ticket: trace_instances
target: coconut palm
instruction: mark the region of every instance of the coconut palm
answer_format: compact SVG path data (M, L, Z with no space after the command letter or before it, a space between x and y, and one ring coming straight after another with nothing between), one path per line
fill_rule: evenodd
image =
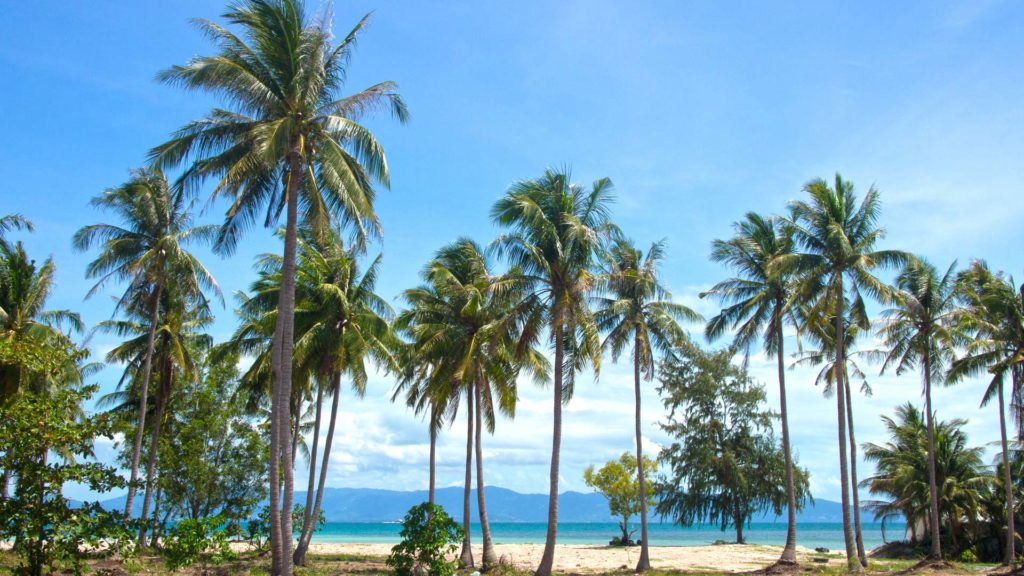
M933 382L941 383L953 356L954 332L950 329L957 302L956 278L953 263L941 277L933 265L921 259L914 258L908 261L896 280L897 289L893 294L894 307L883 312L885 320L879 331L889 349L882 367L882 373L894 366L897 375L916 369L921 370L927 422L931 544L930 557L936 561L942 558L939 528L938 490L935 467L935 447L932 396Z
M646 255L625 239L617 238L604 258L606 268L601 278L607 293L594 299L598 310L594 314L598 328L606 333L603 348L610 351L616 361L626 348L632 348L634 381L637 476L640 496L641 552L636 568L639 573L650 569L647 523L647 493L643 462L641 427L641 379L652 380L655 372L655 352L669 353L687 341L687 335L679 325L679 321L701 321L702 317L690 308L672 301L671 293L661 284L658 269L664 257L664 242L653 243Z
M405 292L404 297L411 307L400 323L413 337L415 355L430 366L431 371L426 398L434 412L442 405L454 416L456 397L465 394L467 418L467 481L464 491L464 520L468 529L470 484L475 450L478 507L483 541L483 569L488 569L497 563L487 516L483 470L482 432L484 428L493 434L497 411L513 418L517 398L516 379L521 368L544 377L547 365L542 356L531 350L516 360L514 331L520 323L527 284L518 274L493 275L490 264L477 244L467 239L461 239L440 249L423 273L424 285ZM467 529L460 559L467 566L474 564Z
M34 229L33 223L20 214L9 214L0 217L0 244L5 243L5 233L12 230L25 230L32 232Z
M220 295L217 283L198 259L185 248L190 244L212 242L217 230L214 225L194 226L190 203L181 192L172 190L160 168L134 171L129 180L121 186L109 189L91 201L92 206L115 212L122 224L96 224L85 226L75 233L73 243L76 250L83 251L98 247L101 253L86 267L86 277L98 279L86 297L92 296L110 281L125 282L128 286L118 303L117 308L125 307L130 299L143 297L147 299L145 306L149 315L146 351L142 366L137 426L132 449L129 485L124 514L130 515L137 486L139 459L141 452L154 345L162 294L172 283L182 298L201 298L202 290L211 290Z
M595 181L590 189L571 183L569 172L548 170L541 177L514 183L491 210L492 219L502 227L511 229L494 240L493 248L519 271L532 287L532 312L523 325L518 347L519 353L536 345L545 327L554 351L552 458L550 472L549 505L545 547L537 572L538 576L548 576L552 571L557 534L558 482L563 404L572 398L576 373L590 364L599 372L601 351L599 333L587 300L596 280L591 269L600 247L601 237L610 231L611 225L608 209L613 199L611 181L606 178Z
M715 240L712 245L711 260L729 265L740 275L717 284L700 297L714 296L727 307L708 322L705 333L710 340L718 339L729 330L734 330L733 347L749 352L759 337L765 352L776 357L780 397L780 415L782 434L782 443L786 467L787 519L787 538L779 563L796 564L796 500L793 476L793 463L789 432L784 357L784 322L796 323L791 310L793 286L792 276L772 268L772 262L781 256L793 253L795 246L789 230L778 218L767 218L752 212L746 214L745 219L734 224L735 235L730 240Z
M152 356L157 366L157 389L150 433L150 443L147 453L146 477L139 536L139 544L145 548L150 508L155 490L155 475L161 429L168 416L166 411L176 380L194 380L197 376L196 355L211 347L212 338L202 331L214 322L205 301L191 302L189 298L182 299L173 285L162 292L159 319L153 343ZM127 365L119 385L129 384L140 391L146 357L150 352L148 346L150 326L147 321L150 317L146 293L125 307L127 319L102 321L97 328L126 340L106 354L107 363ZM125 392L105 398L104 404L116 404L113 410L124 412L135 398ZM139 425L137 412L133 419Z
M952 362L946 381L952 385L966 378L986 372L992 376L980 405L985 406L994 398L998 398L1003 484L1005 492L1007 527L1005 535L1004 563L1011 565L1015 563L1015 500L1011 476L1010 449L1008 445L1005 412L1004 388L1006 379L1010 379L1013 398L1012 405L1019 406L1024 382L1024 285L1018 287L1012 278L999 273L993 273L984 261L974 261L969 268L958 276L958 285L962 307L954 313L958 326L968 337L964 346L964 356ZM1015 411L1018 428L1018 442L1020 439L1020 412Z
M291 554L292 455L285 439L290 420L286 413L291 395L296 244L299 218L324 230L333 216L353 227L359 240L379 232L380 226L373 209L373 181L389 186L389 172L383 149L369 130L358 122L369 113L385 108L403 123L408 114L393 82L384 82L347 96L341 96L349 60L369 16L363 18L340 42L333 46L329 19L311 22L300 0L243 0L230 6L224 17L240 34L206 20L197 21L200 29L217 43L216 55L195 57L188 65L172 67L158 76L164 82L221 96L231 109L213 108L205 118L189 123L175 133L170 141L150 151L153 162L164 167L192 160L182 183L189 189L212 177L217 183L212 196L228 196L231 200L217 246L230 252L244 230L265 208L265 223L272 226L284 210L286 225L281 297L274 338L271 455L285 465L270 467L272 573L288 576L292 573ZM285 470L282 501L278 500L281 469Z
M812 180L804 188L810 199L791 202L787 226L791 228L795 242L802 251L781 256L773 262L772 269L778 273L793 273L798 279L795 294L796 301L809 306L809 316L824 314L836 323L836 364L842 366L845 362L844 325L847 314L845 308L848 297L857 317L866 317L863 294L879 297L887 292L886 286L871 273L878 267L898 266L908 259L904 252L889 250L875 250L876 243L884 237L884 229L877 227L880 205L878 192L872 187L858 205L852 184L837 174L832 187L824 180ZM840 478L843 512L843 521L848 567L853 572L861 569L850 518L850 486L847 449L845 373L837 369L836 385Z

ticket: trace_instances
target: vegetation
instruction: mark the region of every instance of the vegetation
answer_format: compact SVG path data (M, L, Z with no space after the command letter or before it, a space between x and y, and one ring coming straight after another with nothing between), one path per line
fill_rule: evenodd
M613 542L623 546L632 545L632 536L635 531L629 529L629 519L657 503L652 493L645 493L640 490L639 471L641 467L637 465L636 458L626 451L619 459L606 462L600 469L595 470L593 464L584 471L584 482L590 487L601 493L608 501L609 510L612 516L620 518L619 525L621 536L613 539ZM645 457L642 468L648 478L658 470L656 461Z
M398 576L407 576L426 573L431 576L450 576L455 573L455 563L446 558L456 550L456 545L463 537L461 528L447 514L442 507L429 503L422 503L411 508L404 518L400 534L402 541L392 549L392 553L387 560L387 565L393 569Z

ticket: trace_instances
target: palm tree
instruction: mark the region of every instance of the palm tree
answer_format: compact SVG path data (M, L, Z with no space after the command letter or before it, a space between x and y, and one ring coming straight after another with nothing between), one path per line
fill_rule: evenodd
M888 500L873 501L869 505L879 519L903 514L908 526L914 526L931 516L931 493L928 477L929 462L926 419L917 408L908 403L896 408L896 418L881 417L891 436L891 441L881 445L870 443L865 444L865 459L876 463L877 473L862 482L874 494L889 496ZM944 520L949 530L952 545L957 547L957 537L964 517L970 523L975 523L985 492L992 479L986 473L982 464L983 448L967 448L967 437L961 428L967 423L959 418L951 421L936 421L934 427L936 466L938 472L940 523Z
M715 240L712 245L711 259L728 265L739 273L738 277L731 278L717 284L701 296L713 295L727 306L707 324L705 334L711 340L719 338L728 330L736 330L732 346L749 352L757 338L761 338L765 352L776 357L780 397L780 415L782 434L782 443L786 468L786 484L788 519L786 543L778 563L796 565L796 500L793 476L793 464L788 422L788 411L785 378L783 325L787 320L795 324L791 309L793 286L792 275L772 269L772 263L780 257L793 253L795 247L790 231L779 219L772 217L767 218L752 212L746 214L745 219L734 224L735 235L730 240Z
M393 82L384 82L341 98L349 60L369 16L363 18L338 44L333 46L329 20L310 22L300 0L242 0L230 7L223 17L242 31L240 36L210 21L200 20L197 26L218 44L217 55L196 57L186 66L176 66L160 74L160 80L186 88L221 95L232 109L214 108L205 118L189 123L175 133L170 141L150 151L153 161L162 167L193 160L182 181L187 189L210 177L218 181L212 195L232 198L218 242L219 249L231 251L244 228L255 220L265 207L265 224L274 225L283 209L287 215L279 311L274 333L271 456L284 466L270 466L272 574L291 576L291 507L293 495L292 456L286 441L292 367L296 244L299 217L320 229L326 228L333 214L354 228L359 241L381 230L373 208L373 181L389 186L389 170L382 147L359 120L369 113L385 107L402 123L409 116ZM283 500L279 502L280 469L285 470Z
M653 243L645 256L626 239L616 239L605 259L606 268L603 280L607 288L607 295L596 298L598 309L594 314L598 328L607 333L603 347L611 352L616 361L626 348L632 348L634 379L636 457L640 504L641 532L641 552L636 568L637 573L650 569L647 521L647 493L643 462L641 427L641 378L652 380L655 370L655 349L668 354L688 340L686 334L679 325L678 321L701 321L702 317L690 308L673 302L671 294L660 282L658 268L664 257L664 242Z
M158 449L162 426L167 418L166 412L176 380L194 380L197 376L196 355L211 347L212 338L202 331L214 321L205 301L191 302L189 298L183 299L172 286L162 292L160 321L156 329L152 352L153 359L158 367L157 374L158 385L150 435L150 444L147 452L146 479L139 535L139 544L145 548L150 506L156 488L155 478ZM106 354L106 362L127 365L120 384L131 383L141 388L142 373L149 351L148 344L150 327L147 322L149 316L145 294L126 306L127 319L102 321L97 328L117 335L126 340ZM129 405L135 395L122 393L105 399L106 404L121 404L113 409L121 412L132 411ZM135 419L138 426L137 412Z
M0 244L7 242L4 237L6 232L12 230L25 230L32 232L34 229L33 223L20 214L9 214L0 217Z
M981 406L987 405L994 397L998 399L1003 483L1005 493L1007 524L1004 563L1012 566L1015 562L1015 501L1011 476L1010 450L1008 445L1005 413L1004 384L1008 375L1011 381L1013 404L1018 406L1024 384L1024 285L1018 288L1013 279L1000 273L993 273L984 261L974 261L970 268L959 275L958 284L962 308L954 312L959 329L967 335L964 356L954 361L946 377L949 384L956 383L966 377L988 372L992 377L982 399ZM1018 411L1018 438L1020 438L1020 420Z
M824 180L812 180L804 188L810 199L790 203L790 216L785 225L791 228L795 242L804 251L781 256L773 262L773 272L796 274L798 284L795 294L796 301L810 306L810 315L827 314L836 324L836 365L845 365L844 322L846 315L845 307L848 294L857 317L865 317L863 293L879 297L886 293L887 287L871 273L875 268L900 265L907 260L907 254L898 251L874 249L877 242L884 237L884 230L876 225L880 210L879 194L872 186L858 206L852 183L845 181L837 173L833 188ZM842 497L844 533L848 566L851 571L859 571L861 567L850 520L850 486L847 453L845 373L838 369L836 380L841 493Z
M518 274L495 276L490 269L490 264L477 244L465 238L442 248L423 271L425 285L405 292L404 298L412 306L400 323L413 336L415 355L431 369L426 398L435 413L434 405L447 405L453 416L458 396L465 393L467 410L467 481L464 492L464 520L468 529L471 470L475 450L478 506L483 542L483 569L488 569L497 563L487 515L483 471L482 431L485 427L493 434L496 411L513 418L517 398L516 379L521 368L544 377L546 364L542 357L531 350L518 362L515 357L515 331L524 310L526 284ZM465 565L472 565L472 554L467 529L461 559Z
M216 226L193 226L190 202L180 192L172 190L160 168L134 171L129 180L121 186L107 190L91 202L92 206L112 211L120 217L122 225L96 224L85 226L76 232L73 239L74 247L81 252L99 246L100 254L87 266L86 277L99 279L86 297L92 296L110 281L125 281L128 286L116 308L122 308L133 298L145 298L148 311L148 335L142 367L137 426L132 449L130 480L124 514L130 516L136 490L154 348L161 298L165 289L173 283L181 298L201 298L202 290L209 289L220 295L219 286L197 258L185 249L188 244L210 242L216 233Z
M518 349L520 353L535 346L543 329L547 329L554 351L552 455L550 472L549 505L545 547L537 572L538 576L549 576L552 570L557 536L558 488L562 416L562 405L572 398L576 373L591 363L597 373L600 366L600 337L586 298L596 282L591 269L603 236L612 229L608 210L613 198L611 180L604 178L596 181L589 190L580 185L571 183L568 172L547 170L541 178L515 182L491 210L492 220L511 232L500 235L493 244L497 253L504 256L532 287L532 311L523 324Z
M958 297L953 263L941 277L933 265L921 259L914 258L908 261L896 280L897 291L892 295L896 306L884 312L885 322L879 331L889 349L882 367L882 372L894 365L897 375L916 368L921 368L927 421L928 465L930 500L931 560L942 559L939 532L938 488L936 478L935 447L932 396L933 381L941 382L947 368L953 358L953 347L956 343L950 328Z

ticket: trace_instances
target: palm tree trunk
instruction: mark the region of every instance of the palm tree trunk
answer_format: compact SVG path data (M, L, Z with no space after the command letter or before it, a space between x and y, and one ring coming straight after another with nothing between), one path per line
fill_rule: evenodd
M125 507L125 517L130 518L138 479L139 463L143 437L148 399L148 390L152 367L152 358L159 314L159 307L162 290L162 279L158 279L156 285L152 299L145 357L143 363L143 372L140 390L140 396L136 432L135 432L127 497Z
M276 383L280 379L275 367L280 364L282 322L282 314L278 313L275 322L275 330L271 346L272 379L271 402L271 413L270 418L271 428L269 468L269 499L270 549L272 562L271 576L280 576L282 551L280 502L281 488L280 475L281 465L281 429L279 425L279 414L280 410L278 388Z
M317 457L322 414L323 385L318 383L317 388L316 411L314 426L314 434L308 469L308 477L306 498L302 529L302 535L307 531L312 513L315 485ZM295 555L295 564L301 565L300 558L297 547Z
M294 471L295 459L295 454L297 454L298 443L301 436L302 414L304 400L301 394L296 401L293 414L294 414L294 419L291 440L292 464L292 468Z
M558 501L558 482L560 455L560 448L562 421L562 394L564 353L563 328L559 319L553 329L555 345L553 391L553 419L552 452L549 483L549 506L545 545L541 560L535 575L540 576L550 576L553 569L555 548L557 537Z
M782 432L782 442L785 464L787 507L787 530L786 543L778 563L795 565L797 561L795 548L796 544L796 504L792 457L788 422L787 401L785 379L783 325L781 315L782 303L777 303L774 320L777 340L776 350L779 388L780 392L780 417Z
M467 407L467 442L463 510L464 537L459 562L462 567L474 567L474 562L471 545L470 524L471 519L470 504L473 444L474 418L472 384L466 389Z
M850 448L850 469L853 505L853 516L856 545L859 560L862 566L867 567L868 563L863 542L860 515L859 490L857 472L857 454L851 392L848 380L845 388Z
M1003 382L1001 378L998 383L999 414L1003 471L1003 479L1005 491L1007 521L1006 544L1003 564L1010 566L1015 565L1015 511L1013 489L1010 468L1005 413Z
M634 338L634 385L635 407L635 431L637 470L639 488L641 531L641 550L635 572L643 572L651 569L649 554L647 516L647 504L646 481L644 472L643 459L641 425L641 388L639 352L641 344L639 332L637 331Z
M159 520L159 516L163 492L160 487L157 478L154 504L154 508L151 522L153 526L152 538L150 544L154 547L158 546L158 540L161 535Z
M294 492L291 445L286 440L291 420L289 413L292 383L292 362L294 338L295 271L296 263L298 196L303 176L300 142L296 140L289 155L289 172L287 186L287 212L281 284L278 307L280 323L280 354L272 357L272 381L276 388L274 392L277 396L277 414L271 416L277 423L280 454L272 453L274 463L280 458L280 467L283 474L283 491L281 505L278 513L280 527L276 545L271 546L273 553L278 556L277 565L278 572L275 576L292 576L292 556L293 534L291 516Z
M483 548L482 570L486 571L497 564L498 559L493 544L486 510L485 495L485 486L483 472L482 429L483 425L481 403L481 386L479 382L474 388L476 417L475 435L477 489L478 511L482 534Z
M835 310L835 325L836 366L840 368L835 370L836 390L838 421L838 438L840 465L841 498L844 538L848 570L852 572L858 572L862 569L857 555L851 523L850 508L850 493L846 433L845 376L844 371L841 367L845 366L844 295L842 276L840 275L837 284Z
M300 539L294 554L294 563L298 565L304 565L304 558L309 546L313 532L320 514L325 487L328 469L337 419L341 389L341 372L336 372L332 380L334 384L334 396L332 400L331 412L321 465L315 500L312 509L310 521L304 525ZM310 476L314 473L311 465Z
M157 398L151 435L149 452L147 456L146 481L138 540L140 549L146 548L146 532L151 500L154 484L159 438L170 391L172 374L172 366L168 360L164 358L161 368L161 380Z
M927 423L928 449L928 468L930 499L930 531L931 537L930 558L934 560L941 560L941 528L939 520L938 495L936 470L933 413L931 393L930 362L930 350L925 353L924 364L924 370Z
M436 499L436 453L437 431L435 424L437 416L437 408L431 403L431 419L429 425L430 444L429 467L429 479L428 502L433 505Z

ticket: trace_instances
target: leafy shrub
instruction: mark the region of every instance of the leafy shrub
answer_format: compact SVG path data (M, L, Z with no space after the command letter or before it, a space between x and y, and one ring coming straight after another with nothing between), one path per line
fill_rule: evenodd
M181 520L172 527L168 534L162 551L169 569L174 571L191 565L202 559L204 564L211 563L215 565L234 558L234 554L230 549L227 531L220 529L225 520L221 515L213 517Z
M392 548L392 552L386 562L398 576L411 576L417 568L425 569L430 576L450 576L455 573L455 562L446 559L446 555L455 553L458 543L463 537L463 530L444 510L441 506L424 502L411 508L403 520L401 533L402 542Z

